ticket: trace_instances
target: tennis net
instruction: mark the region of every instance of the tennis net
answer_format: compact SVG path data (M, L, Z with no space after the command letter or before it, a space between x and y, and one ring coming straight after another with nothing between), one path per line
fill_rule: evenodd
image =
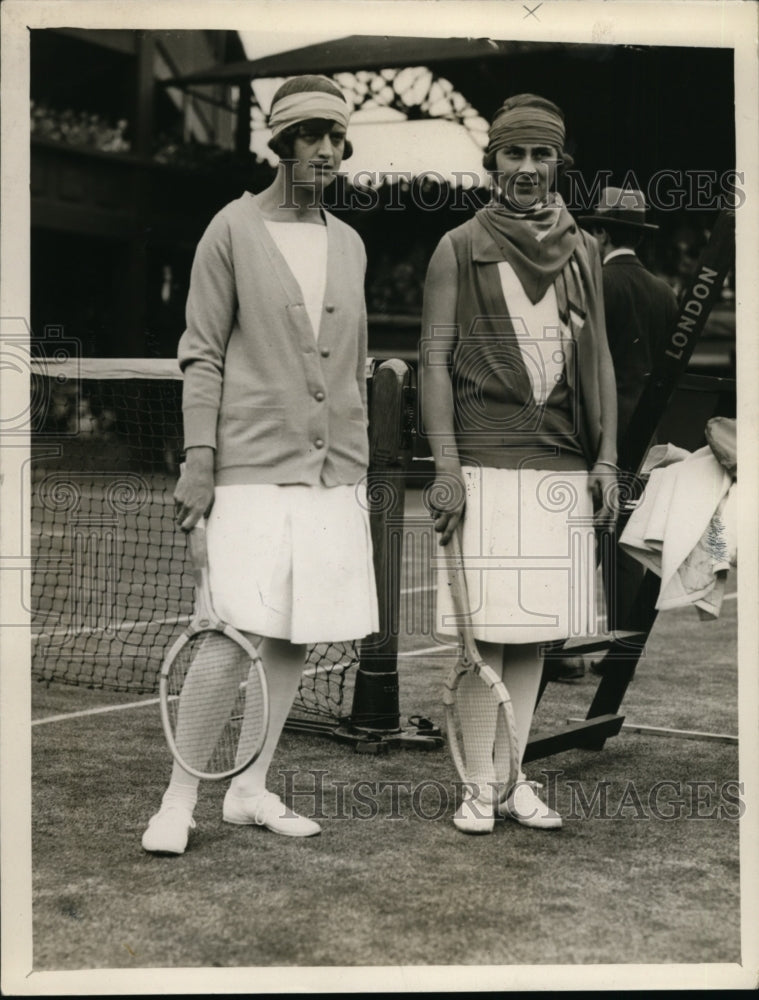
M193 604L193 581L184 535L175 525L173 495L182 447L181 374L173 359L35 359L32 363L30 402L32 567L31 600L33 676L42 681L137 693L156 692L163 657L189 620ZM354 642L311 646L293 713L307 717L340 718L352 669L360 659Z

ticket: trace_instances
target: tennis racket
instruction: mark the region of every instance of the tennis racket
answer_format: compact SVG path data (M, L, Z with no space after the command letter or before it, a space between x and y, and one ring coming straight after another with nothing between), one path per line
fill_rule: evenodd
M510 696L503 682L479 655L469 627L470 609L458 528L448 543L450 557L448 582L459 627L461 647L459 659L445 682L443 694L449 750L461 781L469 784L477 775L478 762L492 758L494 777L494 804L503 803L519 776L519 744ZM469 715L475 705L484 725L463 725L460 698L463 682L469 686L468 695Z
M202 779L225 779L238 774L256 760L262 750L268 728L269 706L267 685L263 665L255 648L244 635L218 618L213 608L209 589L205 522L200 521L187 535L195 579L195 611L187 628L171 647L161 669L159 690L161 714L165 736L174 759L189 774Z

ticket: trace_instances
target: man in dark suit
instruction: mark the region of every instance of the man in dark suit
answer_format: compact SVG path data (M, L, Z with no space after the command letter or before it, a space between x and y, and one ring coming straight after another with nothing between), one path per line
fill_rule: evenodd
M618 398L618 441L622 441L628 429L631 417L648 380L657 351L675 325L678 309L675 293L667 283L646 270L635 252L646 232L657 230L658 226L645 222L645 199L640 191L608 187L602 191L599 204L589 216L578 216L578 221L593 234L599 245L603 266L604 305L608 340L615 370ZM604 584L609 630L624 630L636 628L630 619L630 606L644 574L644 567L618 547L613 538L614 569L604 566ZM585 667L582 657L567 657L555 663L554 680L568 681L583 677Z

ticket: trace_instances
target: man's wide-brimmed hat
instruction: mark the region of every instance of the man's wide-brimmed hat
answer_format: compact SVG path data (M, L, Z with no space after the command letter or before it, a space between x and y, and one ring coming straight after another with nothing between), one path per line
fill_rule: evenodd
M646 208L644 195L641 191L630 189L623 189L616 187L607 187L602 190L599 202L590 215L580 215L576 218L584 226L595 225L623 227L635 230L658 230L658 226L645 221Z

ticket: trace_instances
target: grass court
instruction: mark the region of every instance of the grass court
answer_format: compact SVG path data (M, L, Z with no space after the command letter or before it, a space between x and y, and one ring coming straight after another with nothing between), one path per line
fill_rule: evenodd
M178 859L147 855L140 847L141 833L160 800L170 768L155 696L33 683L33 898L35 970L234 967L583 965L642 963L738 963L740 954L738 746L729 739L690 739L624 730L599 752L575 750L528 765L528 777L544 780L566 822L559 832L534 831L503 820L491 836L467 837L455 830L456 774L446 750L398 749L375 757L327 738L285 731L268 784L300 811L321 819L322 835L301 841L220 821L225 784L202 784L188 851ZM621 709L630 725L737 735L736 579L732 573L720 619L702 623L693 608L661 613ZM408 496L402 586L399 670L402 721L419 714L442 726L441 686L453 653L428 634L433 595L428 565L429 531L416 490ZM586 714L598 678L588 672L577 684L550 684L536 714L533 735L551 732Z

